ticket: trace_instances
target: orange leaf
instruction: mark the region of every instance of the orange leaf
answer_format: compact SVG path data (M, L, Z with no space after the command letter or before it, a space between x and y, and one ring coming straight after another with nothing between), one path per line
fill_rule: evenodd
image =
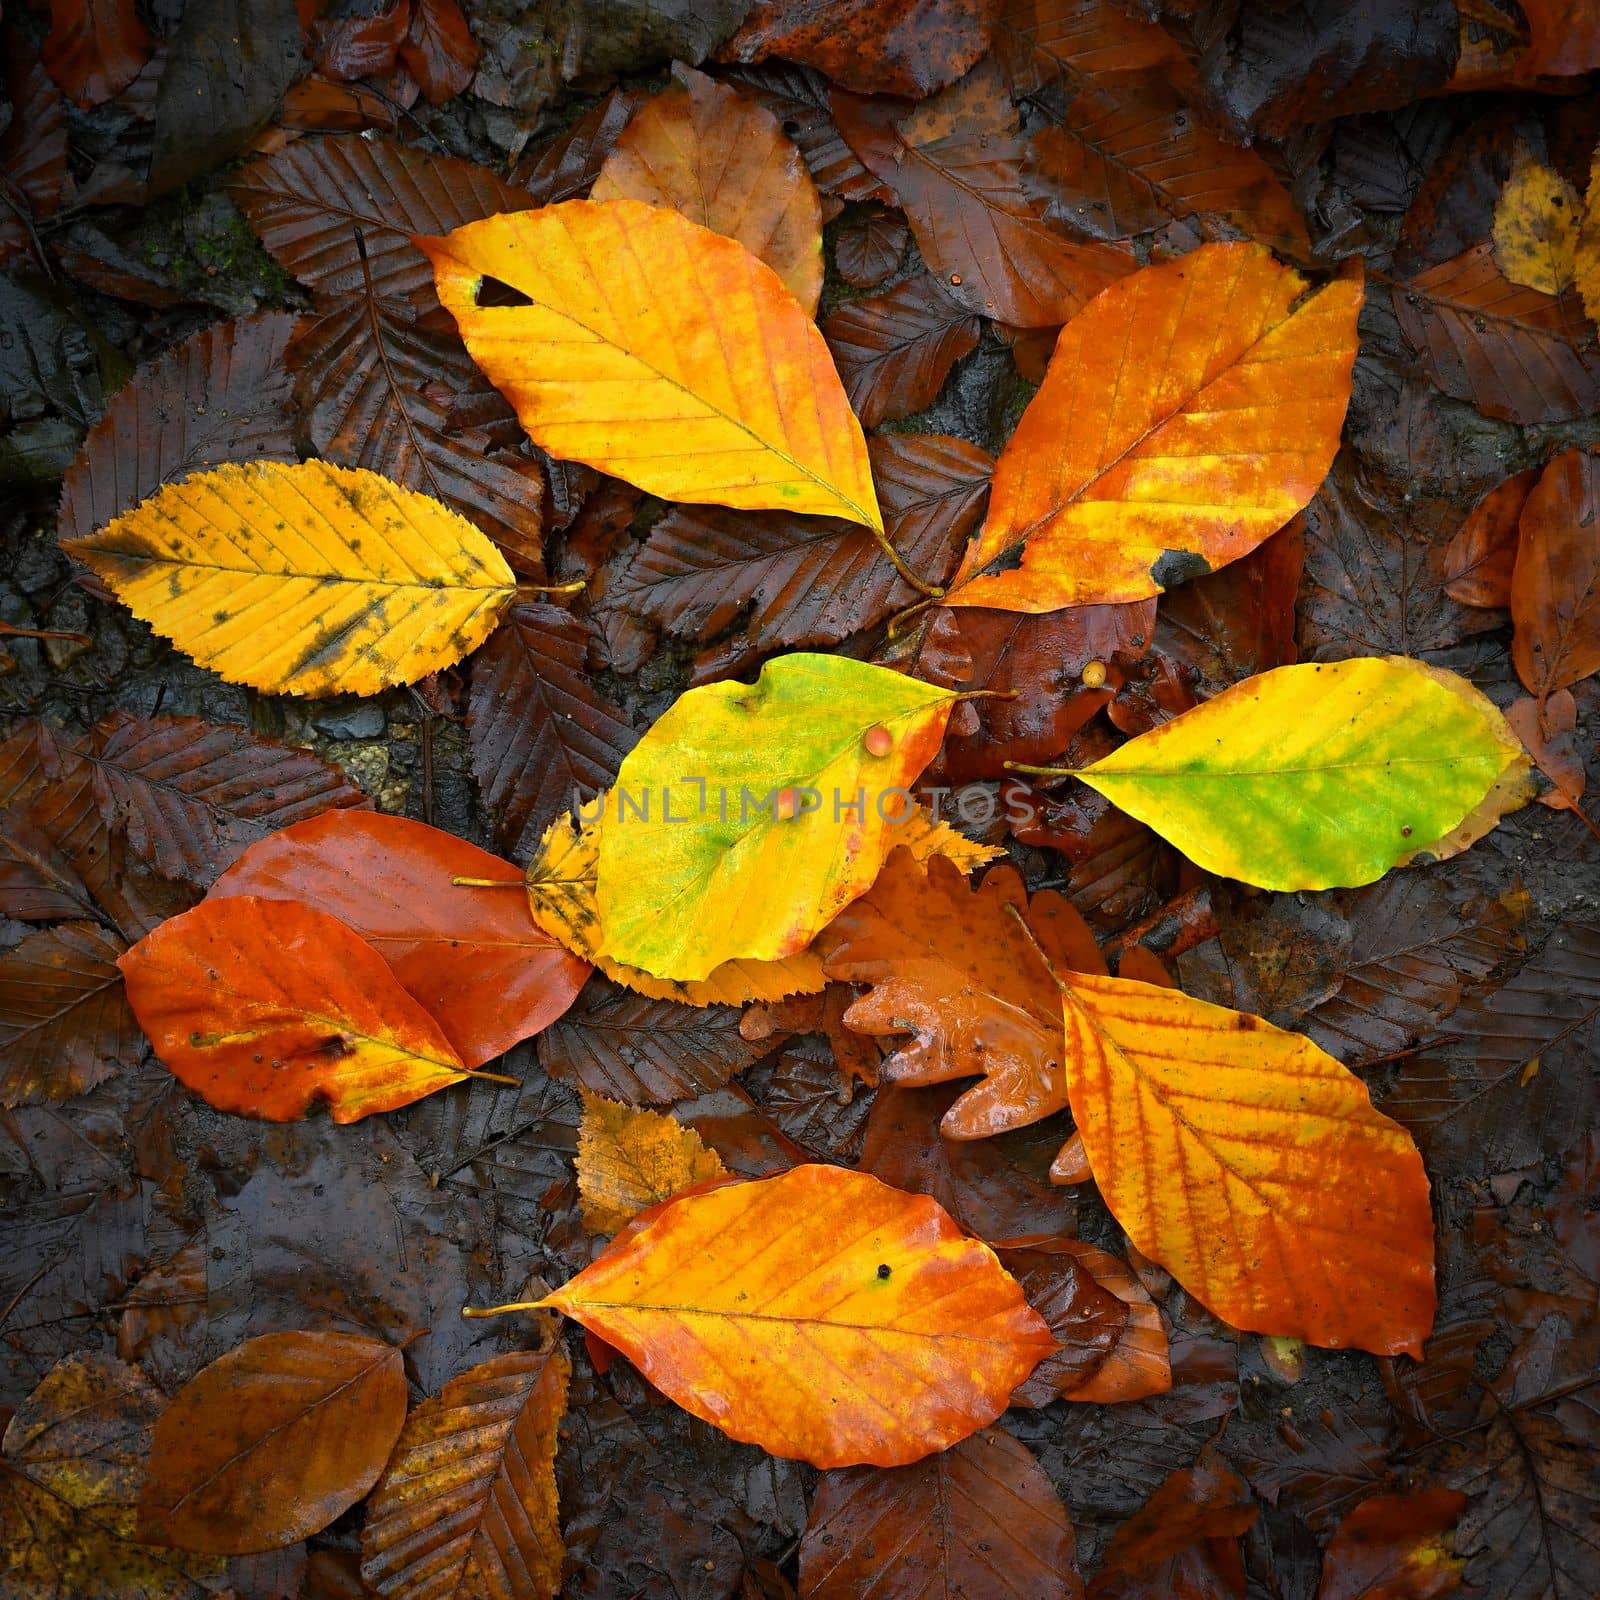
M243 896L210 901L165 922L118 959L135 1015L167 1068L217 1109L277 1121L298 1120L319 1100L326 1100L337 1123L400 1107L464 1077L466 1069L438 1026L397 981L381 956L335 917L298 903Z
M778 274L805 310L814 316L823 280L821 200L803 158L770 111L694 69L678 64L674 69L676 84L644 103L617 141L590 193L594 201L629 198L674 209L704 227L737 240Z
M965 1236L935 1201L889 1188L867 1175L831 1166L803 1165L769 1179L727 1185L674 1201L544 1301L613 1343L670 1399L737 1439L820 1466L904 1464L952 1444L1000 1415L1011 1393L1055 1342L987 1246Z
M800 1587L807 1600L856 1600L869 1594L884 1600L908 1600L927 1595L1049 1597L1053 1600L1081 1600L1084 1590L1077 1570L1072 1523L1048 1476L1025 1445L1001 1429L984 1429L946 1452L891 1471L857 1468L826 1475L820 1483L800 1549Z
M1466 605L1483 608L1509 606L1521 513L1540 474L1538 469L1530 469L1506 479L1478 501L1446 548L1444 592Z
M1451 1528L1467 1504L1467 1495L1452 1489L1430 1489L1407 1495L1375 1496L1365 1499L1344 1518L1327 1546L1316 1600L1432 1600L1454 1592L1462 1586L1466 1562L1454 1554Z
M364 1496L377 1480L405 1421L408 1398L401 1351L379 1340L339 1332L270 1333L247 1341L209 1365L181 1390L157 1422L148 1474L140 1501L140 1534L186 1549L235 1555L281 1548L322 1530Z
M454 877L517 881L518 867L449 834L421 823L374 812L334 812L279 830L253 845L210 889L210 900L247 895L298 901L336 917L375 948L403 988L432 1016L466 1065L477 1068L545 1027L568 1009L592 969L534 923L525 896L513 891L457 887Z
M1146 268L1106 290L1062 330L1045 379L997 463L988 518L952 583L946 604L1041 612L1090 603L1138 600L1245 555L1307 504L1333 462L1348 401L1362 291L1359 280L1346 276L1315 290L1258 244L1212 244L1165 265Z
M927 862L926 876L907 851L897 849L868 893L841 912L818 938L824 969L833 978L875 986L845 1014L848 1027L872 1035L914 1032L917 1038L882 1065L881 1080L891 1084L921 1086L984 1073L986 1081L968 1090L945 1114L941 1131L952 1139L978 1139L1041 1120L1068 1104L1061 1060L1060 995L1054 980L1013 911L1026 911L1033 934L1058 964L1105 972L1092 936L1069 901L1050 890L1035 897L1030 908L1020 876L1010 867L996 867L975 890L953 864L937 856Z
M1520 536L1511 589L1513 662L1525 687L1541 699L1600 670L1600 532L1600 459L1573 449L1552 461L1526 500L1520 522Z
M1211 1310L1237 1328L1389 1354L1420 1351L1435 1310L1430 1194L1420 1157L1406 1130L1372 1108L1366 1085L1308 1039L1252 1017L1149 984L1062 971L1070 1104L1100 1192L1138 1249L1166 1268Z
M725 1168L715 1152L705 1147L698 1133L665 1114L624 1105L584 1091L577 1160L577 1174L585 1226L596 1232L614 1233L643 1211L696 1184L725 1175Z

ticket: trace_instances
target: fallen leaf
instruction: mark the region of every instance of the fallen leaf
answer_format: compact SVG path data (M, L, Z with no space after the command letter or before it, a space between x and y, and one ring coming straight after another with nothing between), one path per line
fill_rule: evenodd
M401 986L380 954L328 913L294 902L245 896L212 900L166 922L119 958L133 1011L165 1066L218 1109L280 1122L299 1119L318 1101L326 1101L334 1121L343 1123L406 1104L464 1077L468 1072L436 1023Z
M1600 542L1594 525L1600 513L1600 462L1590 453L1571 450L1552 460L1529 495L1520 519L1520 534L1511 588L1513 632L1512 657L1522 684L1542 702L1551 692L1567 687L1600 670Z
M1328 1545L1316 1600L1431 1600L1454 1592L1462 1585L1465 1562L1454 1555L1450 1530L1465 1505L1467 1496L1449 1489L1427 1489L1407 1495L1375 1496L1364 1500L1345 1517Z
M689 691L655 722L622 764L600 848L596 895L606 956L661 977L698 980L729 959L777 959L794 954L870 883L895 840L892 817L912 810L906 791L938 747L954 695L888 670L841 657L795 654L768 662L755 686L716 684ZM680 825L669 813L675 792Z
M586 195L640 101L639 91L617 87L582 114L572 125L522 159L513 172L513 180L523 187L538 205L548 205Z
M1464 679L1404 657L1286 666L1237 685L1076 772L1077 777L1153 827L1204 869L1269 888L1299 889L1368 883L1421 851L1456 853L1443 842L1489 796L1496 819L1526 799L1527 758L1497 709Z
M844 1016L849 1028L871 1035L914 1033L915 1038L884 1063L880 1076L885 1083L919 1087L984 1073L986 1081L965 1093L945 1115L941 1131L951 1139L976 1139L1030 1124L1065 1108L1059 991L1032 941L1039 940L1054 961L1104 974L1105 967L1091 934L1067 901L1051 890L1036 895L1030 905L1019 875L1010 867L996 867L973 889L955 865L936 857L923 869L903 850L895 850L870 889L835 918L817 940L828 976L873 987Z
M1474 507L1445 551L1446 593L1462 603L1480 608L1509 607L1520 519L1530 493L1540 477L1539 469L1530 469L1510 477L1490 491Z
M402 62L416 80L429 104L438 105L466 91L472 80L481 52L457 0L413 0L410 27L399 48Z
M24 261L33 254L36 225L57 213L68 190L68 135L65 102L38 56L13 37L8 39L9 60L4 73L7 98L12 109L11 123L0 135L0 167L8 178L8 215L0 219L0 263L7 266Z
M454 878L498 879L515 884L516 867L446 832L405 818L365 812L329 814L279 830L253 846L211 887L211 901L241 896L298 902L338 919L375 949L403 989L432 1017L467 1067L482 1066L523 1039L538 1034L569 1008L591 968L536 926L521 893L456 886Z
M245 849L285 827L336 811L366 810L371 802L342 772L309 751L257 735L242 726L216 724L197 717L144 717L118 711L104 720L76 747L93 768L95 802L107 831L125 834L129 849L164 877L203 889Z
M29 817L22 806L0 812L0 914L21 921L49 922L93 919L96 914L92 899L71 863L48 836Z
M375 15L344 16L337 18L320 17L312 24L310 40L318 70L333 78L350 82L365 77L383 78L393 72L397 63L399 48L411 22L411 0L394 0Z
M274 692L303 694L368 693L449 666L485 639L514 592L514 577L496 550L469 522L437 502L372 474L308 462L293 466L261 461L247 466L226 465L167 486L90 538L65 541L66 551L88 563L142 619L223 677Z
M468 735L474 775L502 846L521 856L531 851L556 818L608 788L637 736L629 722L597 693L585 663L591 636L583 622L549 604L516 604L474 659L469 694Z
M826 985L819 958L806 949L777 960L729 960L718 965L702 979L688 982L657 978L639 969L610 960L603 950L603 934L596 895L602 824L598 819L576 830L560 817L551 824L527 868L525 878L531 912L537 925L615 982L645 997L694 1005L741 1004L750 1000L776 1000L795 992L818 992Z
M823 277L821 210L816 188L802 158L770 111L680 62L674 69L675 84L641 105L616 143L589 194L593 201L631 199L676 210L693 222L736 240L773 269L808 315L815 315Z
M852 1600L869 1593L884 1600L909 1600L943 1590L951 1595L1007 1595L1022 1600L1083 1600L1071 1521L1051 1482L1027 1447L1002 1429L985 1428L945 1452L886 1471L863 1466L829 1473L821 1479L799 1550L801 1594L808 1600Z
M858 92L925 96L962 75L987 50L992 28L990 8L978 0L800 0L758 0L739 29L719 52L719 60L753 63L774 55L805 64Z
M148 61L154 44L133 0L51 0L50 27L41 47L43 61L51 76L81 106L87 108L104 104L129 85Z
M686 1188L723 1176L726 1170L714 1152L706 1149L698 1134L665 1114L624 1105L584 1090L577 1160L577 1174L585 1225L596 1233L616 1233L639 1214L666 1201Z
M565 1553L558 1518L554 1465L558 1429L566 1408L571 1363L559 1338L553 1335L539 1350L500 1354L454 1378L410 1414L367 1507L361 1537L363 1580L386 1600L465 1600L476 1595L553 1595L558 1592Z
M206 1553L237 1554L279 1548L322 1530L363 1497L377 1480L404 1424L408 1399L401 1350L382 1341L341 1332L270 1333L248 1340L209 1365L177 1394L156 1423L149 1468L140 1497L139 1527L146 1538Z
M1493 225L1494 256L1500 271L1509 282L1559 297L1575 280L1578 230L1583 214L1583 201L1572 184L1523 150L1496 206Z
M1536 797L1540 803L1557 810L1578 810L1588 780L1579 737L1576 700L1569 690L1557 690L1546 699L1542 707L1532 696L1521 697L1505 710L1508 723L1516 733L1536 766L1554 787Z
M1256 1522L1258 1513L1245 1482L1207 1447L1195 1467L1172 1472L1136 1513L1117 1528L1105 1550L1102 1570L1091 1590L1094 1600L1131 1600L1159 1594L1177 1600L1226 1600L1245 1591L1237 1539Z
M606 606L630 617L641 617L676 635L715 641L713 663L720 674L779 647L833 645L919 599L875 539L857 524L777 512L751 514L725 510L676 508L655 524L647 540L607 592ZM954 569L958 553L983 513L992 461L980 448L946 435L875 436L868 445L884 516L886 536L904 567L927 582L938 583Z
M0 1105L8 1109L27 1104L62 1101L86 1092L121 1068L132 1068L143 1058L143 1043L124 994L117 963L125 948L122 941L90 923L72 922L29 934L0 957Z
M135 1368L93 1353L70 1356L55 1364L11 1416L0 1449L0 1590L32 1600L82 1600L87 1595L138 1595L143 1600L191 1600L216 1585L224 1564L211 1556L193 1556L138 1542L135 1510L152 1428L164 1405L160 1392Z
M1111 1349L1090 1378L1065 1391L1063 1398L1077 1402L1110 1404L1141 1399L1169 1392L1173 1386L1169 1341L1159 1308L1130 1266L1111 1253L1077 1239L1058 1237L1051 1242L1051 1248L1074 1256L1092 1274L1098 1284L1128 1306L1128 1321Z
M1484 242L1391 288L1394 310L1404 337L1435 384L1451 397L1470 402L1487 415L1524 425L1573 420L1600 408L1600 362L1582 318L1561 299L1507 281L1495 263L1491 245Z
M337 465L368 469L452 507L495 541L513 568L537 582L545 577L541 543L544 476L535 460L512 449L493 449L488 431L461 423L461 413L510 420L509 408L472 362L460 340L448 331L427 326L408 304L362 293L319 297L319 316L304 319L288 353L303 432L322 458Z
M976 349L980 337L981 319L949 296L934 277L922 272L879 295L852 300L835 311L821 324L850 401L865 428L909 416L931 405L956 362Z
M864 289L875 287L894 275L904 254L910 236L905 223L896 216L874 212L846 220L834 237L834 259L839 275L854 287Z
M475 164L390 141L337 137L299 140L277 154L253 161L233 177L227 190L273 256L293 276L321 294L362 294L368 273L376 296L404 300L423 311L436 304L430 263L412 242L413 234L445 232L466 223L532 206L532 197ZM355 242L358 229L366 250L366 270Z
M1306 226L1283 182L1256 150L1221 139L1175 89L1164 72L1102 79L1067 76L1070 92L1064 108L1031 137L1023 184L1031 195L1047 201L1050 217L1097 239L1120 239L1164 227L1170 220L1207 215L1220 216L1238 230L1298 260L1311 255Z
M1054 1342L987 1247L964 1236L934 1201L890 1189L871 1177L830 1166L804 1165L766 1180L735 1183L673 1202L544 1301L613 1343L662 1393L731 1436L819 1466L904 1465L956 1442L999 1416L1011 1392ZM730 1361L745 1369L740 1382L729 1384ZM771 1243L781 1235L788 1247L776 1256Z
M228 461L265 460L297 461L289 378L284 366L285 352L300 320L289 312L267 312L204 329L139 370L112 398L65 475L56 528L61 539L86 538L152 494L165 483Z
M1074 1241L1043 1238L1012 1246L1001 1240L993 1243L1002 1265L1018 1280L1030 1305L1044 1317L1059 1348L1046 1356L1011 1397L1012 1406L1041 1407L1090 1383L1127 1332L1132 1310L1127 1302L1100 1284L1089 1267L1069 1248Z
M1100 82L1114 75L1151 68L1179 69L1186 60L1176 40L1161 26L1125 12L1112 0L1005 0L996 28L996 52L1017 98L1036 95L1064 71Z
M1332 465L1348 400L1362 292L1358 279L1342 278L1308 295L1301 275L1277 264L1259 245L1208 245L1167 265L1146 268L1107 291L1063 329L1046 380L999 458L987 521L963 562L944 603L1042 612L1070 605L1141 599L1246 554L1305 505Z
M983 65L908 117L895 121L891 102L862 102L835 90L831 103L839 129L862 163L898 196L926 264L955 300L968 310L1017 327L1055 327L1136 264L1127 246L1073 240L1043 217L1042 206L1027 195L1021 178L1026 147L1020 135L1017 115L993 66Z
M539 1063L550 1076L630 1105L659 1104L690 1098L719 1087L766 1052L766 1043L748 1043L740 1032L740 1013L731 1006L699 1007L638 995L597 975L539 1041Z
M474 358L507 397L534 441L558 458L582 461L665 498L840 515L882 532L865 446L818 331L776 275L740 245L670 212L630 200L572 201L531 213L496 217L417 244L433 263L440 298L453 315ZM478 293L487 277L505 283L532 303L480 307ZM612 398L596 400L597 384Z
M1385 1354L1419 1353L1434 1314L1433 1230L1427 1179L1410 1136L1372 1108L1365 1085L1312 1042L1257 1019L1155 985L1059 970L1066 1017L1066 1076L1072 1111L1100 1192L1139 1250L1171 1271L1187 1290L1234 1327Z

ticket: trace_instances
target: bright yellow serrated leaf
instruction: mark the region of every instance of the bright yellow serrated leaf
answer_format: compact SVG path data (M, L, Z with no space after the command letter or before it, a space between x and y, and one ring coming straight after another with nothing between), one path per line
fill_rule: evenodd
M366 470L350 470L315 461L296 464L261 461L224 465L166 486L89 538L64 542L68 553L86 562L140 618L202 665L228 680L266 691L318 696L340 693L370 694L451 666L485 640L515 591L515 577L493 544L468 521L442 504Z
M696 1130L682 1126L670 1115L625 1105L584 1091L576 1166L584 1224L594 1232L614 1233L646 1209L695 1184L725 1175L725 1168L715 1152L706 1148Z
M778 276L744 246L672 212L628 199L571 202L468 224L443 238L414 240L433 262L440 301L450 310L475 361L511 402L532 439L558 458L579 460L670 500L835 515L882 532L865 443L820 332ZM480 306L479 289L489 277L527 297L527 304Z

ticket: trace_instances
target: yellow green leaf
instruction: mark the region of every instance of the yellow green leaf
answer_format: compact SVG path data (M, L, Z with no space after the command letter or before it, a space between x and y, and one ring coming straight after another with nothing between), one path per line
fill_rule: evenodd
M1244 681L1184 714L1130 741L1076 775L1120 808L1145 822L1206 870L1268 888L1286 890L1359 885L1373 881L1398 862L1430 850L1473 814L1493 790L1498 807L1490 823L1527 799L1528 759L1503 717L1485 697L1459 676L1403 657L1286 666Z
M768 662L755 686L726 681L688 691L655 723L624 761L610 799L599 853L597 899L606 955L660 977L699 979L733 959L777 960L803 949L834 914L868 887L897 839L896 817L913 813L908 788L939 748L955 693L877 666L841 657L797 653Z
M682 1126L671 1115L629 1106L584 1091L576 1168L585 1226L596 1232L614 1233L643 1211L702 1181L724 1176L725 1168L715 1152L706 1148L696 1130Z
M515 591L515 577L493 544L468 521L439 502L366 470L350 470L319 462L227 464L168 485L90 537L63 542L68 553L86 562L143 621L220 677L266 691L314 696L373 692L449 667L485 640Z
M821 333L779 277L741 244L692 222L675 211L617 199L571 202L471 223L442 238L415 240L433 263L440 300L450 310L475 361L508 398L532 439L556 457L581 461L667 499L834 515L883 531L864 442ZM480 306L479 289L489 277L527 297L528 304Z

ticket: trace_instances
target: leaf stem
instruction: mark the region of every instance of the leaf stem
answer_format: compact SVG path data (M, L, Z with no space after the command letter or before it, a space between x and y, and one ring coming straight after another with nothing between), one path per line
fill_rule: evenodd
M891 617L887 625L887 638L892 641L902 636L907 622L943 600L945 594L941 592L905 608Z
M89 647L95 642L89 635L80 632L45 629L38 630L0 620L0 635L20 637L43 641L56 640L74 643Z
M1081 769L1073 769L1044 766L1038 766L1007 760L1002 764L1006 770L1037 776L1070 778L1076 777Z
M485 1308L467 1306L462 1308L461 1315L464 1319L484 1319L510 1313L533 1311L546 1308L549 1297L531 1302L513 1302Z
M884 530L876 527L868 527L870 532L902 580L928 600L924 603L935 603L945 595L944 588L926 583L914 574L893 546Z
M516 585L516 593L521 596L524 592L542 594L573 594L581 592L586 588L586 579L578 579L569 582L558 584L538 584L519 581Z
M497 880L467 877L452 877L451 881L454 886L482 888L526 888L526 880Z
M521 1087L521 1081L511 1076L463 1066L459 1069L464 1075L473 1079L489 1081L514 1087Z

